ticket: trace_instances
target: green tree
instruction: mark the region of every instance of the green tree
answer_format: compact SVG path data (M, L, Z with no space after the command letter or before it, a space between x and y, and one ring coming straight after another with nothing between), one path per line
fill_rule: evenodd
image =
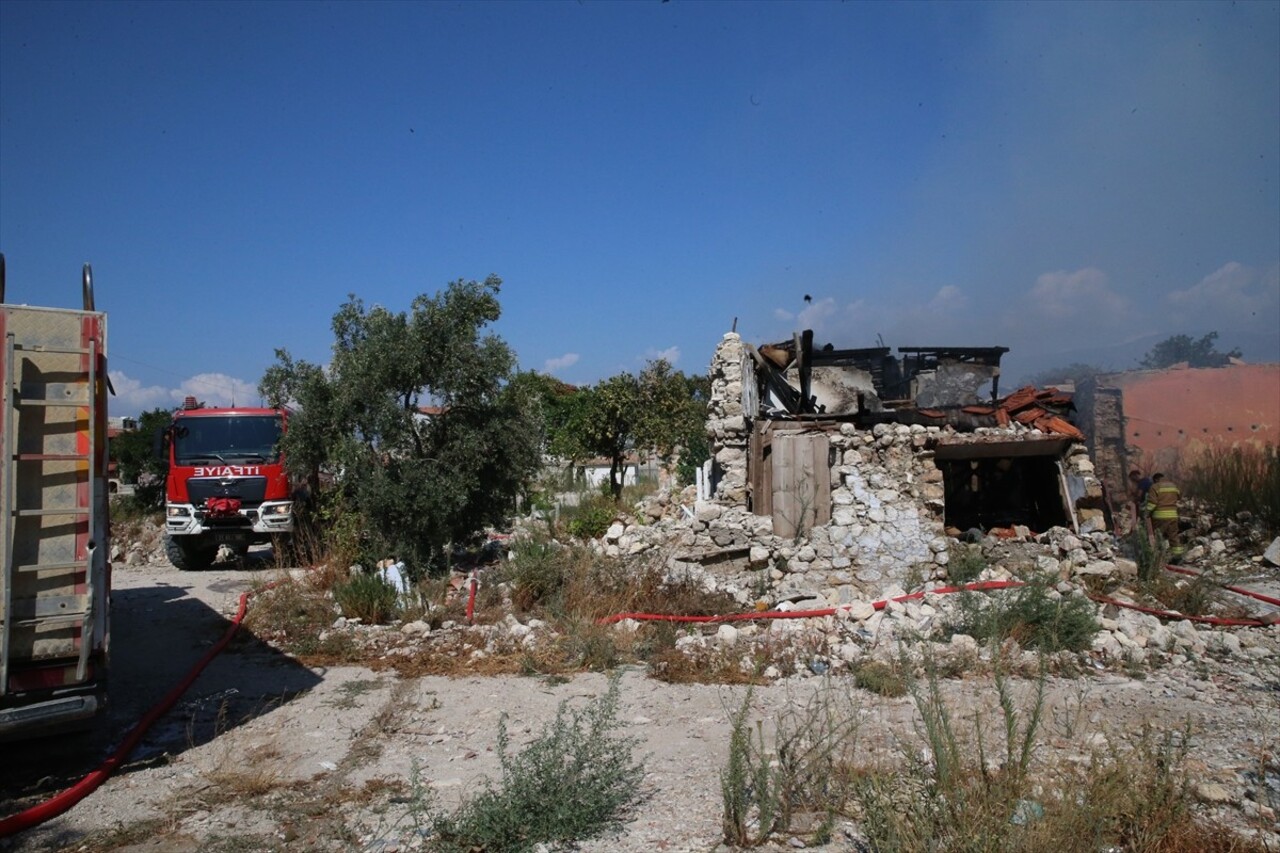
M138 484L134 494L141 505L160 504L164 493L164 482L167 475L167 460L154 454L156 432L169 426L173 414L167 409L157 408L143 413L139 416L137 429L123 431L109 442L110 457L117 462L118 476L122 482Z
M1185 334L1174 335L1156 344L1144 357L1140 362L1140 366L1147 369L1163 369L1185 361L1192 367L1211 367L1224 365L1229 358L1240 358L1242 354L1238 347L1225 353L1218 352L1215 345L1219 333L1213 331L1196 340Z
M356 513L375 555L394 555L408 559L413 569L441 564L451 543L464 542L487 525L499 523L539 463L541 438L540 410L526 383L512 382L515 357L505 342L485 329L499 318L500 279L492 275L483 282L457 280L433 296L424 294L414 299L409 312L393 312L381 306L367 307L353 294L333 317L333 357L327 369L294 359L285 351L277 350L277 362L265 373L258 390L273 404L291 402L298 407L282 443L291 471L317 481L321 468L334 474L344 507Z
M689 377L673 369L669 362L659 359L648 363L638 376L625 372L603 380L585 391L564 427L563 445L571 450L571 458L599 455L609 459L611 492L616 500L621 495L623 466L627 454L632 451L655 453L666 462L678 454L706 452L704 429L710 381L704 377Z
M549 455L563 459L579 459L586 453L578 440L578 427L584 414L587 397L583 390L562 381L552 376L535 371L521 371L512 381L514 385L520 386L538 408L543 427L543 451Z
M587 391L582 407L573 425L580 456L597 454L610 459L610 489L615 501L620 497L623 485L621 474L627 453L636 447L636 436L640 415L641 402L639 382L634 375L624 372L603 380Z

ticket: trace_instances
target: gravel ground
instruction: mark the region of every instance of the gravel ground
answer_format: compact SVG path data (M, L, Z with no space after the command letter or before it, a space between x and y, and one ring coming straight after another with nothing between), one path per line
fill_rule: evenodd
M506 713L514 746L529 741L552 717L561 702L579 706L606 690L606 677L587 673L561 682L535 677L405 679L359 667L308 668L260 643L237 643L213 662L174 710L155 727L124 768L88 799L61 817L0 844L3 851L114 850L138 851L415 849L422 842L403 819L408 805L382 782L407 783L416 769L446 807L499 772L495 749L500 714ZM1256 770L1280 746L1280 678L1272 659L1209 660L1194 668L1162 668L1137 679L1113 672L1049 682L1044 749L1083 756L1102 734L1136 732L1146 723L1172 730L1190 721L1195 733L1191 767L1208 800L1222 792L1224 801L1206 808L1235 826L1279 832L1280 778L1257 800ZM275 571L262 564L185 574L168 565L116 566L111 710L103 726L91 736L0 746L0 815L13 813L76 780L220 637L242 591ZM588 842L587 851L706 851L716 849L720 838L719 772L727 753L730 714L743 700L743 687L675 686L649 679L641 668L626 668L620 675L622 718L646 762L645 798L616 837ZM848 687L860 709L867 755L889 760L912 741L916 716L911 700L882 698ZM753 692L752 719L768 720L823 686L821 678L790 679ZM946 680L943 690L962 718L996 706L990 679ZM856 849L839 831L826 850ZM1027 696L1033 685L1017 681L1016 689ZM1275 639L1280 628L1259 629Z

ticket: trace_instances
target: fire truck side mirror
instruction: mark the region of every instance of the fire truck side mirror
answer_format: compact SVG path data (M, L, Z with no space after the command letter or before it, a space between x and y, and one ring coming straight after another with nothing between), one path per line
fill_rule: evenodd
M152 452L154 459L163 461L166 457L166 448L168 437L169 429L165 427L158 427L153 431Z

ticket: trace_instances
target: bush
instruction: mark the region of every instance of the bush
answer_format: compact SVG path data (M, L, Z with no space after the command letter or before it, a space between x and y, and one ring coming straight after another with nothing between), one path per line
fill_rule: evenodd
M1188 615L1205 615L1215 611L1222 603L1221 589L1213 579L1206 575L1191 577L1174 577L1162 572L1141 585L1142 591L1157 601L1162 608Z
M579 506L574 509L566 524L566 528L570 535L582 539L594 539L604 535L617 516L617 508L611 497L597 495L583 498Z
M520 753L512 755L504 716L499 727L497 750L502 769L501 783L488 785L480 794L465 802L453 815L433 817L434 838L429 843L430 849L444 853L471 851L527 851L543 845L565 845L599 835L618 826L626 810L641 800L640 784L644 775L643 765L633 759L635 739L616 734L619 697L618 681L614 677L604 695L577 712L561 702L554 721Z
M990 842L1010 837L1010 823L1017 824L1016 812L1031 787L1028 775L1043 709L1045 678L1040 678L1031 704L1019 710L1006 680L998 670L995 678L1004 738L1002 762L987 761L990 748L982 729L975 724L975 744L966 743L958 734L951 710L942 696L936 672L930 669L926 683L913 685L911 692L921 719L917 731L927 750L904 748L901 770L868 774L857 782L857 796L866 816L863 827L874 849L928 850L936 839L945 839L943 850L988 850L1019 849L1013 844ZM903 792L910 792L910 798L904 802Z
M245 625L259 638L272 642L287 653L315 662L351 661L359 656L349 634L338 632L323 634L334 622L333 604L320 584L286 581L273 587L259 586L245 620Z
M502 568L502 578L511 588L512 602L519 611L527 612L559 595L567 583L570 573L570 564L577 558L577 552L548 541L532 540L518 540L512 549L510 561Z
M395 587L376 574L359 574L347 582L334 587L334 597L346 618L356 618L368 624L382 624L390 621L397 613L398 593Z
M853 670L854 682L858 688L886 697L898 697L906 695L908 691L907 680L900 668L881 661L865 661Z
M980 642L1015 640L1024 648L1053 652L1065 650L1078 651L1088 648L1100 627L1096 617L1096 608L1088 599L1074 595L1059 596L1051 590L1048 579L1037 576L1028 580L1024 586L991 594L964 592L958 594L958 612L951 632L971 635Z
M1202 819L1191 792L1188 762L1190 731L1185 727L1160 734L1148 729L1130 742L1109 739L1085 761L1046 752L1042 733L1046 694L1045 670L1022 699L1000 669L995 672L996 710L990 719L966 705L962 723L944 697L935 666L925 659L926 679L910 684L918 718L915 738L903 738L898 756L869 763L859 751L857 722L866 711L826 686L807 704L795 703L779 718L771 743L762 723L750 724L750 691L732 718L728 761L721 773L724 842L731 845L758 846L783 833L796 833L794 817L802 812L819 818L813 841L823 844L836 815L855 820L862 838L854 841L856 849L925 853L968 851L975 853L1095 853L1100 850L1218 853L1261 853L1264 846Z

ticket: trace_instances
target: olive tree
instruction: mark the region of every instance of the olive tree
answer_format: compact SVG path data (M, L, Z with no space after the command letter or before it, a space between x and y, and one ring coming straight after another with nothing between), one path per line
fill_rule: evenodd
M674 369L667 361L660 359L648 363L638 376L625 372L606 378L590 388L581 390L575 406L564 405L566 416L558 427L557 446L567 449L565 455L577 459L597 455L610 460L610 490L616 500L621 494L623 465L629 451L652 452L669 462L678 452L682 458L707 452L704 428L710 381L703 377L689 377Z
M449 544L463 542L487 525L499 523L540 461L540 411L525 385L511 382L516 358L505 342L486 328L500 316L500 279L492 275L483 282L457 280L435 295L418 295L407 312L367 306L353 294L333 317L333 356L327 368L295 360L281 349L258 389L274 405L289 403L297 407L282 444L290 470L317 483L321 469L330 473L346 510L356 513L373 556L394 555L408 558L415 569L437 565L447 558Z

